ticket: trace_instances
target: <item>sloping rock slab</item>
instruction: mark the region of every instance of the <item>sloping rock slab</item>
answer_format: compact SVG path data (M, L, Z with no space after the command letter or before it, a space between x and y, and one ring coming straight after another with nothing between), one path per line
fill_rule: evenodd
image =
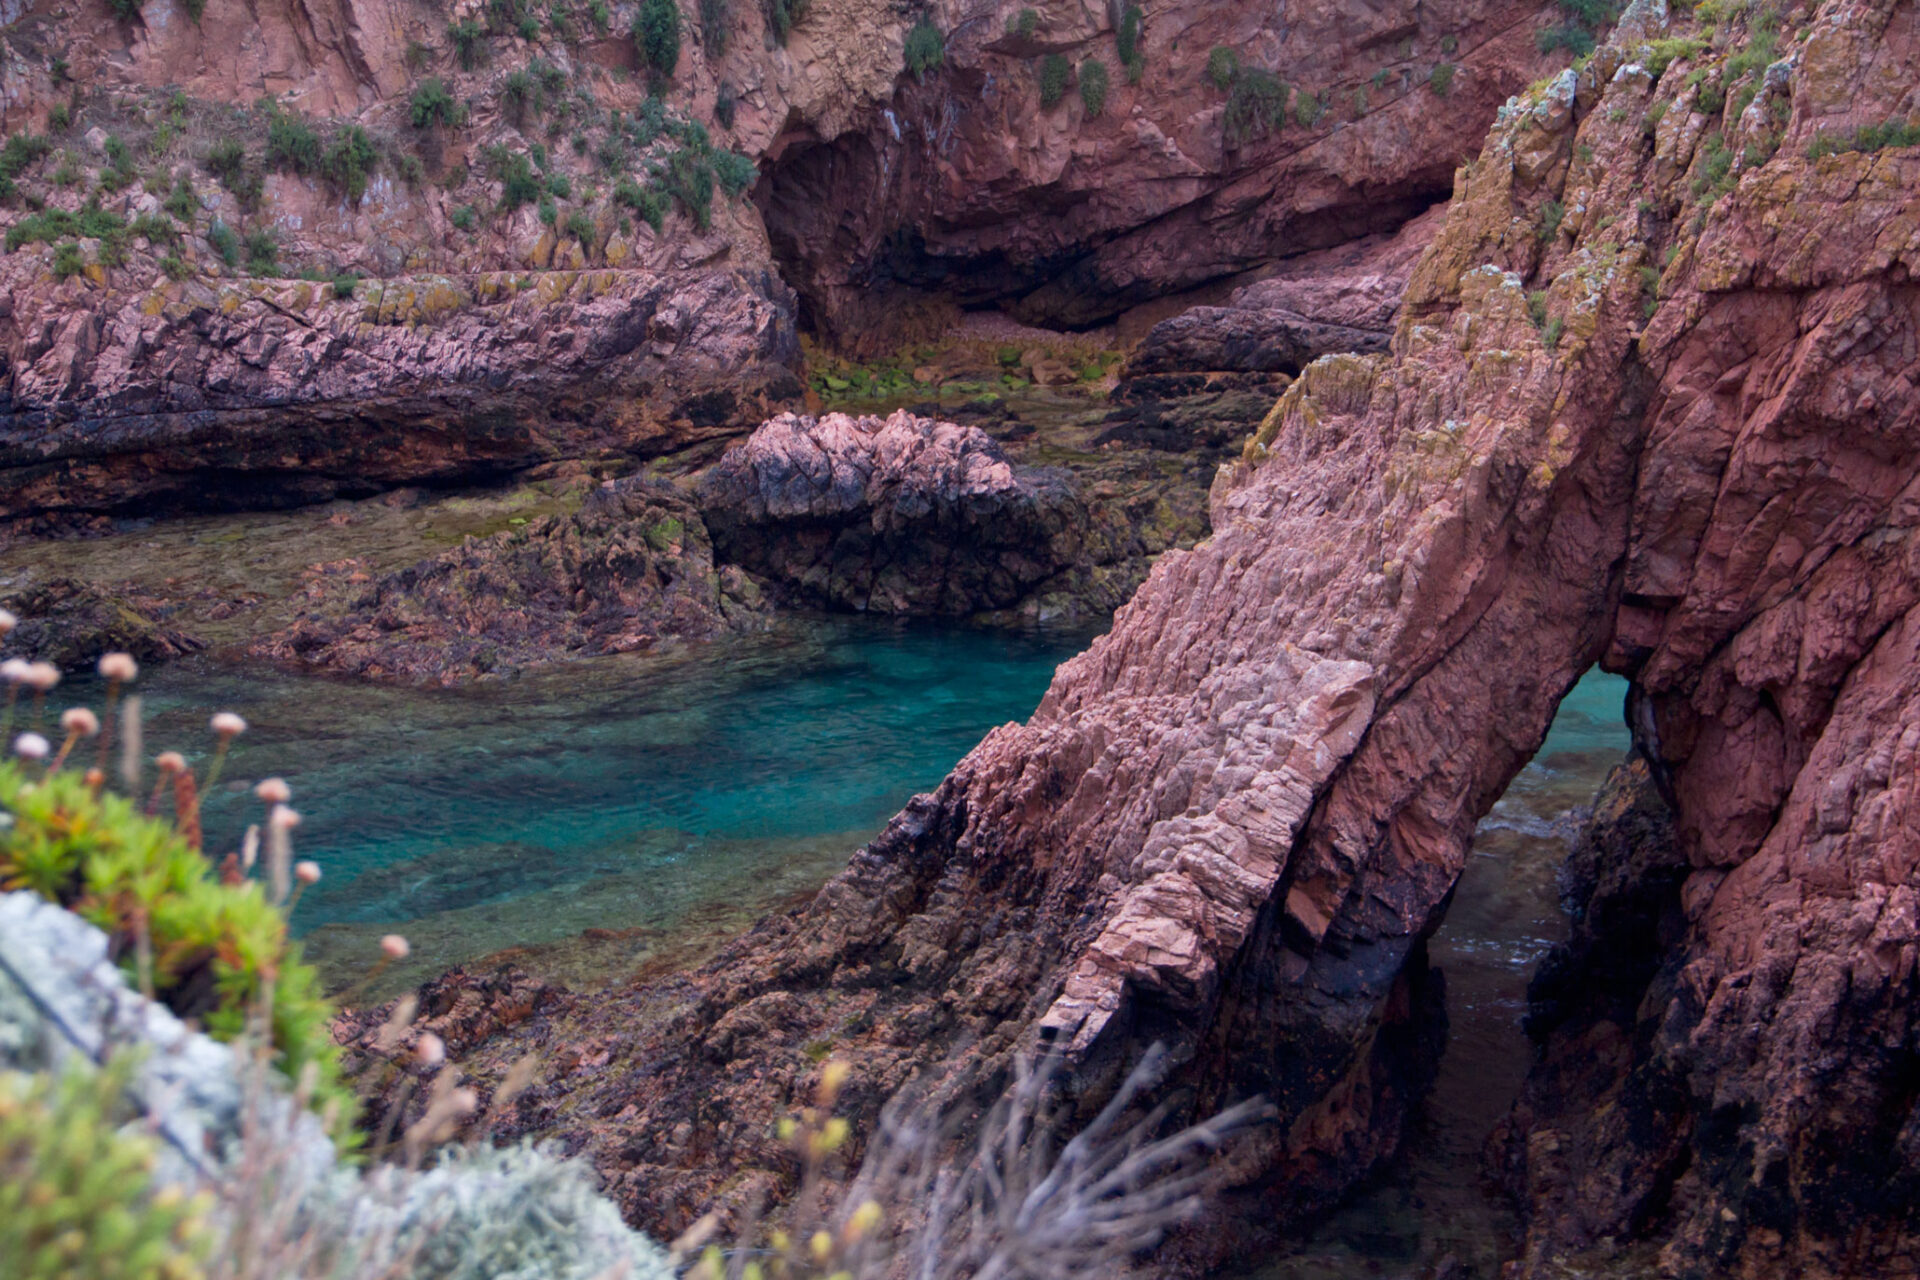
M1226 371L1293 374L1322 355L1345 352L1374 353L1386 351L1390 333L1321 322L1288 310L1276 308L1196 307L1156 324L1127 364L1126 377L1186 371Z

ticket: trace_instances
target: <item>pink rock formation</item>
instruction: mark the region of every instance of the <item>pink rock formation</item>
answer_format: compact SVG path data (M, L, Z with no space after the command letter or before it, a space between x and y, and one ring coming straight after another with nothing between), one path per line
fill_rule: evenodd
M994 1063L1042 1038L1065 1047L1081 1102L1095 1105L1150 1040L1172 1044L1199 1113L1257 1091L1277 1104L1281 1121L1232 1164L1239 1188L1220 1209L1271 1228L1311 1213L1392 1149L1432 1051L1422 939L1441 921L1475 822L1540 743L1561 694L1596 660L1634 680L1640 744L1676 798L1685 928L1662 957L1639 1028L1610 1042L1614 1080L1661 1078L1663 1129L1620 1127L1605 1108L1534 1106L1514 1126L1518 1186L1581 1190L1533 1201L1521 1276L1553 1274L1553 1256L1599 1240L1658 1239L1672 1274L1904 1276L1914 1272L1916 914L1913 725L1920 714L1919 397L1910 372L1920 340L1915 150L1810 147L1899 114L1920 53L1911 6L1824 0L1783 69L1696 111L1732 47L1648 72L1641 43L1668 34L1652 6L1638 6L1594 60L1517 100L1458 183L1446 227L1416 270L1390 356L1331 356L1306 368L1214 491L1212 540L1165 556L1106 638L1065 666L1031 722L994 731L933 794L918 798L801 912L767 921L697 976L559 1004L468 1059L482 1074L503 1070L529 1040L575 1044L581 1055L522 1102L518 1128L561 1135L590 1153L633 1218L670 1234L712 1203L780 1187L779 1166L767 1122L805 1092L822 1042L856 1065L847 1105L863 1118L906 1079ZM1180 1246L1194 1263L1241 1233L1205 1230Z

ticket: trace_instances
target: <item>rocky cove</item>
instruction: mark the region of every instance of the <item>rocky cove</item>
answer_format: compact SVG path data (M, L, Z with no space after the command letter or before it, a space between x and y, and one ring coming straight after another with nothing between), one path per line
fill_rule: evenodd
M831 1086L853 1160L876 1141L889 1100L920 1095L979 1125L1039 1051L1058 1063L1050 1114L1062 1137L1130 1099L1170 1130L1262 1099L1263 1119L1217 1149L1203 1201L1124 1263L1140 1275L1899 1277L1919 1272L1914 811L1916 364L1920 359L1920 18L1910 0L1421 6L793 3L252 7L147 3L4 10L0 485L10 650L78 666L113 648L147 662L160 726L199 699L256 700L261 763L340 794L301 834L338 867L292 915L348 1007L333 1030L371 1132L424 1125L435 1098L409 1055L438 1044L487 1108L487 1141L545 1140L588 1163L627 1223L665 1242L707 1220L739 1233L810 1198L779 1121ZM403 920L421 945L357 991L350 957ZM236 842L245 788L207 798L209 841ZM413 991L421 1017L396 1040L384 1001ZM653 784L697 760L677 802ZM1151 1100L1122 1083L1159 1063Z

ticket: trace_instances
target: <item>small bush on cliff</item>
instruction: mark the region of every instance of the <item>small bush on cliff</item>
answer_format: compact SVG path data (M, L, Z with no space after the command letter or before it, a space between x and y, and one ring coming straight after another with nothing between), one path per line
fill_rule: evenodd
M529 157L523 153L510 151L503 146L496 145L488 150L486 157L489 171L496 180L502 183L500 210L510 212L539 199L544 191L544 183L534 171Z
M454 227L464 232L471 232L478 225L478 212L474 205L468 204L459 206L452 210L449 216L451 222Z
M348 125L337 134L322 158L322 171L329 183L351 203L357 203L364 194L370 176L378 162L379 154L368 134L359 125Z
M1109 89L1109 73L1105 64L1096 58L1090 58L1081 64L1078 74L1079 90L1088 119L1098 117L1104 109Z
M722 128L731 130L734 124L736 109L736 100L734 87L730 82L722 81L717 89L713 112L715 122Z
M906 70L914 76L917 81L924 82L927 74L941 67L944 62L944 39L939 29L923 14L908 32L905 42L904 57Z
M175 176L173 186L163 202L163 208L172 216L183 221L189 221L198 209L198 198L188 175L183 172Z
M1442 62L1433 68L1429 78L1429 87L1438 96L1444 98L1450 94L1455 75L1455 67L1450 63Z
M1225 136L1230 145L1238 146L1280 130L1287 120L1291 88L1272 73L1258 68L1249 68L1236 73L1222 119Z
M278 246L276 237L270 228L256 227L247 233L244 239L248 273L257 276L269 276L275 274L278 264Z
M732 151L721 151L714 154L711 162L716 177L722 189L729 198L736 198L755 183L758 176L757 168L748 156Z
M0 149L0 201L11 202L17 195L17 178L29 167L51 151L51 142L45 137L26 134L10 135Z
M207 239L210 246L228 267L236 266L239 260L240 245L239 238L225 222L217 218L211 224L207 233Z
M0 1074L0 1258L8 1259L9 1280L109 1280L197 1280L212 1242L205 1220L208 1201L151 1185L156 1142L127 1122L136 1119L127 1101L132 1062L123 1055L96 1072L75 1065L58 1075Z
M597 239L597 229L591 216L584 211L576 209L570 212L565 219L563 228L567 235L581 244L584 250L592 251Z
M1920 120L1890 120L1883 123L1863 126L1851 132L1822 131L1809 146L1807 152L1809 159L1854 152L1875 152L1890 148L1920 146Z
M765 0L765 14L777 42L784 46L792 28L803 19L811 0Z
M724 56L728 41L728 0L700 0L702 44L709 58L715 61Z
M98 182L101 189L108 192L117 192L131 186L138 178L132 153L124 141L116 136L111 136L106 140L105 149L107 164L100 172Z
M77 242L67 241L56 245L51 264L51 270L55 279L63 281L84 272L87 266L83 250Z
M118 19L124 22L129 22L140 16L142 7L142 0L108 0L110 9Z
M1130 84L1138 84L1144 70L1144 56L1140 46L1144 16L1139 5L1128 5L1121 14L1116 33L1117 52Z
M1071 80L1072 68L1068 59L1061 53L1050 53L1041 59L1038 78L1041 106L1050 108L1062 100Z
M415 129L426 129L437 125L454 126L464 121L465 111L456 101L444 82L439 77L431 77L416 87L409 100L410 120Z
M665 188L684 207L700 230L708 230L711 224L711 207L715 182L713 170L707 161L695 150L690 148L675 152L669 159L664 174Z
M470 18L451 23L447 26L447 35L454 48L456 59L463 70L473 71L484 56L483 30L477 22Z
M336 300L351 300L355 295L360 283L360 277L349 273L341 273L333 276L329 282Z
M157 248L173 246L180 241L180 232L171 219L163 214L143 213L134 220L129 229L131 233L147 240L150 246Z
M616 184L614 195L615 202L630 209L657 232L663 227L666 209L666 201L659 192L641 186L628 177L622 176Z
M1550 54L1558 50L1565 50L1578 59L1592 53L1595 47L1595 39L1592 32L1574 24L1563 24L1542 31L1537 39L1537 47L1542 54Z
M674 0L643 0L634 19L631 32L641 64L659 78L671 78L678 62L681 43L680 14Z
M1550 199L1542 206L1542 219L1537 232L1538 239L1543 243L1551 243L1557 236L1565 216L1565 206L1561 201Z
M1215 46L1210 52L1206 66L1206 76L1222 92L1230 90L1235 83L1240 71L1239 59L1234 50L1226 46Z
M265 162L269 167L305 176L319 171L322 159L322 143L319 135L305 119L297 114L284 112L276 106L269 108Z

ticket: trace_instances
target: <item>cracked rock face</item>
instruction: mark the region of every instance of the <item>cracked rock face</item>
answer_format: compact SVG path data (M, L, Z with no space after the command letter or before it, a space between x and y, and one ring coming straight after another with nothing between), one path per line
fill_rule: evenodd
M555 1005L467 1057L482 1074L501 1071L531 1042L575 1045L580 1056L523 1100L517 1125L581 1144L634 1218L675 1231L723 1192L741 1202L779 1178L728 1182L731 1170L778 1168L766 1122L809 1088L820 1042L857 1065L846 1105L862 1120L909 1078L951 1083L1044 1037L1065 1046L1081 1102L1094 1106L1151 1041L1173 1045L1195 1113L1262 1092L1282 1121L1231 1162L1235 1186L1217 1212L1273 1230L1329 1201L1393 1148L1434 1047L1423 939L1441 920L1475 824L1541 742L1562 693L1595 661L1630 678L1648 781L1673 796L1672 854L1622 858L1612 875L1645 880L1658 956L1611 979L1646 992L1580 1090L1537 1086L1511 1130L1515 1186L1576 1191L1531 1199L1520 1276L1553 1275L1556 1256L1611 1240L1657 1242L1673 1275L1908 1276L1914 1272L1916 891L1913 759L1920 736L1920 398L1914 148L1808 153L1815 137L1897 115L1920 56L1912 8L1831 0L1786 24L1808 32L1778 107L1667 131L1699 99L1684 60L1657 83L1633 61L1665 16L1638 5L1590 64L1514 105L1458 180L1446 226L1416 268L1389 354L1327 356L1304 369L1213 491L1211 540L1164 556L1107 636L1062 668L1033 720L993 731L932 794L916 799L804 909L766 921L701 973ZM1668 1126L1646 1131L1555 1100L1650 1083ZM1719 190L1707 127L1772 132ZM1537 1020L1548 1064L1582 1052L1566 1017ZM1176 1245L1197 1266L1230 1235L1216 1223Z

